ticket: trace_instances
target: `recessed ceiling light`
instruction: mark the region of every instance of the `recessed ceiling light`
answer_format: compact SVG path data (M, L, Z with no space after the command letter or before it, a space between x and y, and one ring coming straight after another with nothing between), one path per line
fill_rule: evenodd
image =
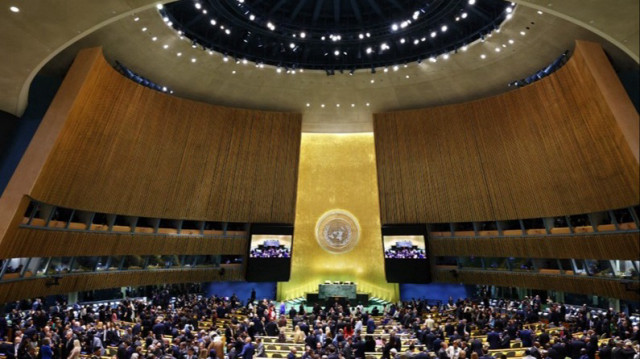
M191 62L194 63L197 61L196 58L191 58Z
M368 108L370 105L370 103L367 102L366 105Z
M176 54L178 57L182 56L182 54L183 53L179 52Z
M372 79L371 78L370 83L375 83L375 81L376 80Z
M481 59L485 59L486 57L486 55L485 54L481 54L480 57Z
M310 107L310 103L306 103L306 107Z
M498 47L496 47L495 50L495 52L499 52L502 50Z
M165 49L168 49L169 45L167 44L163 45L164 50Z
M341 104L336 104L336 108L337 106L339 109L340 105Z
M156 7L158 9L162 9L163 8L163 4L157 4Z
M157 37L155 35L153 38L152 36L152 41L157 41Z
M354 105L352 102L351 107L355 107L355 103Z
M477 0L468 0L468 4L470 5L474 5L476 1Z
M543 13L543 12L539 10L536 12L540 15L544 14Z
M526 34L525 31L521 31L520 34L520 35L524 36Z
M325 104L321 104L321 107L324 108L325 106Z
M234 70L233 69L232 74L236 74L236 70Z
M148 31L147 30L147 27L143 27L141 30L144 32Z
M134 20L134 22L136 22L140 20L140 18L139 17L135 17Z
M510 39L508 40L509 44L513 44L514 42L514 40L512 39Z
M408 75L404 76L408 79L411 77Z

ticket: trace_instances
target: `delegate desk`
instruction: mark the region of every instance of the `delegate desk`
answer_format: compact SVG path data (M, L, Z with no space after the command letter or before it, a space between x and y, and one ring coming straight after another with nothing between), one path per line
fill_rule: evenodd
M320 284L319 286L318 295L319 299L324 300L331 298L344 298L352 300L355 300L357 296L356 293L356 284Z

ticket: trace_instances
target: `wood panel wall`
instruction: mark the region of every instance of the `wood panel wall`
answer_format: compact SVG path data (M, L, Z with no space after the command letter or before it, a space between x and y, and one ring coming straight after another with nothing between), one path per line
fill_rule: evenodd
M499 257L546 258L601 259L637 260L640 253L639 232L629 233L571 236L519 237L484 238L429 238L430 253L434 256L464 256Z
M19 281L0 283L0 304L21 299L69 293L79 291L113 288L127 286L140 286L158 284L165 284L196 282L229 281L244 281L245 270L244 265L234 265L223 265L225 272L222 276L218 269L184 269L153 271L132 271L112 273L88 274L81 274L65 276L60 279L58 286L46 286L47 278L41 278Z
M602 296L636 301L640 301L640 293L637 281L627 281L625 285L624 281L577 276L565 277L553 275L545 275L496 271L477 271L463 270L459 271L438 269L434 272L433 281L486 285L493 285L505 287L514 287L544 290L554 290L563 292Z
M137 255L201 255L226 254L224 255L245 255L249 244L247 238L219 238L187 236L153 235L122 233L96 233L61 231L23 228L19 228L15 233L12 241L0 246L0 258L44 257L65 256Z
M627 143L610 107L585 61L592 53L593 49L575 52L567 64L557 72L533 84L498 96L461 104L373 115L382 223L425 223L479 221L543 217L599 211L635 205L639 200L639 166Z
M267 222L294 223L297 175L301 130L301 114L259 111L216 106L183 99L143 87L121 76L99 55L93 70L89 73L50 155L30 195L39 201L77 209L137 216L239 222Z

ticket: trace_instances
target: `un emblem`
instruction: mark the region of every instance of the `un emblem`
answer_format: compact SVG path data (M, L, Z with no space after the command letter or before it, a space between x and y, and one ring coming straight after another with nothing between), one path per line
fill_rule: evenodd
M324 214L318 221L316 225L316 239L319 245L325 250L332 253L344 253L348 252L354 248L359 240L360 230L359 224L357 220L352 214L347 211L341 210L333 210Z

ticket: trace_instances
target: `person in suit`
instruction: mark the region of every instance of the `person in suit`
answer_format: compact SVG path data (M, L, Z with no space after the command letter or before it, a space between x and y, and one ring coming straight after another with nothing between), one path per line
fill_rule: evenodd
M244 359L253 359L254 354L255 352L255 348L252 343L250 337L246 337L245 343L242 349L242 350L238 356L243 358Z

